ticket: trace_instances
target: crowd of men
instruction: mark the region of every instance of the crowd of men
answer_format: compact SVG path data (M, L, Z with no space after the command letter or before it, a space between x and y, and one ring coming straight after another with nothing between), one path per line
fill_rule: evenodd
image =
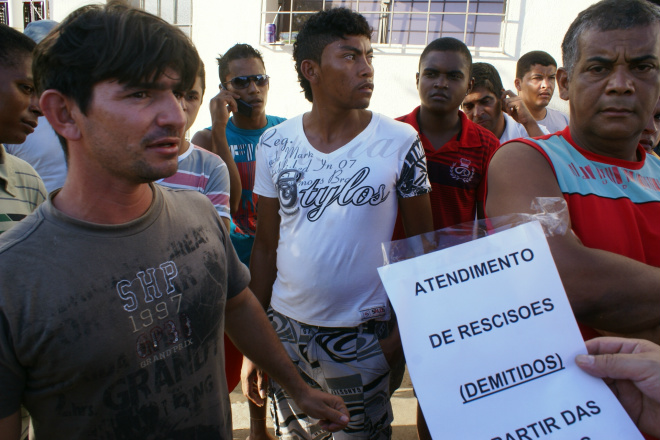
M653 222L660 216L660 160L652 151L660 139L660 9L645 0L602 0L579 14L564 37L561 68L547 52L533 51L519 58L514 91L506 90L494 65L474 62L467 45L453 38L437 38L421 52L416 80L421 105L395 120L367 109L374 89L372 30L362 15L340 7L311 15L298 34L293 53L298 79L312 110L287 119L266 114L269 79L261 53L247 44L237 44L218 58L220 91L210 102L212 125L185 139L200 110L206 87L204 66L193 44L181 31L154 16L119 2L82 8L30 37L0 24L0 144L0 224L0 439L19 439L23 430L21 408L30 412L30 438L113 438L232 439L229 393L240 381L250 401L250 439L273 438L266 428L266 394L270 396L276 436L291 439L388 439L392 437L390 399L405 364L397 325L376 270L382 263L380 243L486 217L531 212L535 197L564 198L570 213L570 233L549 238L550 248L590 354L578 356L576 363L591 374L607 378L640 430L660 437L660 231ZM29 161L53 146L56 138L63 150L50 165L18 159L22 151ZM548 107L556 87L570 109L570 117ZM421 439L432 438L418 407L418 432ZM56 184L64 158L67 180Z

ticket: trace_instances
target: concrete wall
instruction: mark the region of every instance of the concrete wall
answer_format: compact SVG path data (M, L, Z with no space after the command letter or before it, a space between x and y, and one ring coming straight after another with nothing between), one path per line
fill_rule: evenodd
M276 115L290 117L308 110L312 105L305 100L298 83L293 63L291 45L269 45L262 43L263 25L261 15L262 0L193 0L192 38L206 66L207 76L207 91L202 109L206 108L211 97L216 93L219 82L215 57L238 42L249 43L262 51L271 83L268 102L268 113ZM532 50L544 50L552 54L561 65L561 42L568 27L579 12L596 1L589 0L508 0L507 21L504 27L503 49L498 51L473 49L474 61L484 61L494 64L501 74L505 87L513 89L516 61L523 54ZM414 80L422 47L400 47L374 46L375 89L370 108L375 111L394 117L407 113L418 104L419 100ZM49 0L51 19L61 20L71 11L88 2L84 0ZM12 0L13 25L22 27L22 12L20 0ZM210 125L210 114L201 110L192 132ZM555 95L550 106L568 112L567 105Z

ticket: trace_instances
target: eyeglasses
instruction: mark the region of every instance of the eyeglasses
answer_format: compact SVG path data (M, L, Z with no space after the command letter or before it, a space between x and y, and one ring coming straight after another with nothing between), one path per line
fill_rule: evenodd
M253 80L257 86L266 86L269 82L269 75L259 75L237 76L228 81L235 89L244 89L248 87ZM226 88L227 83L222 83L223 87Z

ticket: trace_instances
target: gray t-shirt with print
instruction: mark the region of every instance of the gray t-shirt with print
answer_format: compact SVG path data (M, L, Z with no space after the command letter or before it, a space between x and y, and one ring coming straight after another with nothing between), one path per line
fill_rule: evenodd
M32 415L34 438L65 439L212 439L231 438L230 404L225 380L223 334L226 301L247 287L250 273L238 260L220 219L206 196L195 192L171 190L152 185L155 197L149 210L140 218L122 225L96 225L72 219L53 207L51 198L0 239L0 418L12 415L22 403Z

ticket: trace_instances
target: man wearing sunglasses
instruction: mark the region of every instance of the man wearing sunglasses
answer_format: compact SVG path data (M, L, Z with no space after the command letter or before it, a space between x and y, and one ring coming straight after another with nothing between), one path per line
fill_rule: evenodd
M350 408L351 419L347 428L332 435L336 439L390 439L392 414L389 399L389 373L400 346L397 330L389 328L390 308L376 269L382 264L381 242L390 241L397 213L400 208L406 234L413 235L433 230L424 150L413 127L367 110L374 88L371 41L372 30L364 17L345 8L333 8L310 16L299 33L293 50L299 81L313 109L264 132L258 145L254 192L259 194L259 218L251 262L251 287L264 307L272 306L272 323L292 360L308 383L342 397ZM272 381L271 400L278 420L276 434L285 438L331 438L294 403L278 384ZM246 360L242 375L244 389L255 404L263 403L255 383L256 373Z
M212 126L198 132L192 137L192 143L207 149L219 155L227 164L230 175L230 202L232 218L230 233L231 240L240 260L249 267L250 258L256 229L256 210L257 196L253 194L255 162L255 149L260 137L265 130L282 122L284 118L266 115L266 105L269 86L269 78L265 71L265 66L260 52L247 44L237 44L217 58L222 91L211 101ZM225 364L229 391L233 390L239 382L243 356L235 347L229 339L225 337ZM270 438L266 425L266 406L258 407L250 402L250 440Z
M230 201L232 217L231 238L239 257L244 264L249 265L251 251L256 229L256 196L252 192L254 181L255 148L261 135L265 130L282 122L285 118L267 115L266 110L269 83L261 53L248 44L236 44L223 55L217 58L222 91L211 101L212 126L198 132L192 137L192 142L217 154L226 162L230 173Z

